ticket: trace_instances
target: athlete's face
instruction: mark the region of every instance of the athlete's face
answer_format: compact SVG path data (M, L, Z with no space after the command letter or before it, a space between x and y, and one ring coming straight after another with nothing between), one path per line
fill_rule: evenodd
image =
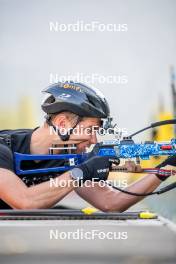
M84 119L80 122L78 124L74 130L73 134L70 136L70 140L78 140L83 141L77 145L77 151L78 153L83 151L92 144L96 144L97 142L97 131L100 126L101 122L100 118L82 118Z
M74 128L73 131L70 136L69 140L72 140L81 141L81 143L77 144L77 152L83 152L88 146L89 148L91 144L96 144L97 142L97 131L99 128L101 124L101 119L99 118L94 118L88 117L82 118L80 122L78 123L76 127L74 127L77 121L77 117L75 120L75 115L72 119L71 115L69 118L64 115L64 114L60 114L56 116L53 121L54 125L59 127L61 129L65 128L68 132L70 128Z

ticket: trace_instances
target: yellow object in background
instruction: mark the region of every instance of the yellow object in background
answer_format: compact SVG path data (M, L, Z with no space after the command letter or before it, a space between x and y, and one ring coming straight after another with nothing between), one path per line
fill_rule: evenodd
M157 142L164 141L170 141L173 137L174 139L174 126L172 125L165 125L157 127L153 130L153 132L151 140L154 141L159 141ZM145 166L149 167L149 166L153 167L157 165L167 158L164 156L161 157L153 157L148 161L142 161L142 165ZM166 120L173 119L173 117L172 113L164 111L161 111L158 115L156 119L156 121L161 121Z
M152 140L157 141L167 141L173 138L174 138L174 126L172 125L163 125L165 126L156 127L154 130L153 136ZM156 119L157 121L161 121L166 120L173 119L173 115L169 112L163 112L159 113L159 114Z
M0 130L7 129L27 128L32 128L36 127L36 119L33 102L32 102L31 98L27 96L23 96L22 98L21 96L18 106L15 108L10 108L8 105L8 108L2 107L4 108L0 108Z
M164 141L170 141L173 137L174 139L174 125L162 125L164 126L160 126L153 129L151 134L151 138L145 140L150 140L159 142ZM159 157L152 157L148 160L141 160L140 164L142 168L153 168L155 167L167 158L167 156L163 156ZM160 111L160 112L156 117L154 122L166 120L173 119L173 115L169 112L168 112L161 110ZM143 175L145 176L145 174L134 174L135 173L131 174L129 178L132 182L137 180Z
M24 97L21 97L18 108L18 118L17 123L19 128L34 128L36 125L36 120L34 112L34 106L31 99L27 96L22 96Z

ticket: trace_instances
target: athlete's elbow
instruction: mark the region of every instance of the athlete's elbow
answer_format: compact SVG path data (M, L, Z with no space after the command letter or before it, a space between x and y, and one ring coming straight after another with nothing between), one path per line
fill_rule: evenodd
M98 208L102 211L108 213L113 212L117 212L121 213L127 210L130 206L124 205L119 199L119 203L116 199L115 203L112 201L108 203L107 202L100 206L102 208Z
M114 206L116 207L112 206L106 206L108 207L104 206L106 207L102 208L102 211L108 213L113 212L117 212L121 213L125 211L127 209L125 209L120 206Z
M32 196L30 194L29 196L28 190L28 189L22 193L19 199L16 200L16 201L18 200L18 203L17 201L15 205L14 208L15 209L27 210L32 209L38 209L36 208L35 207L34 200Z
M25 200L21 201L13 206L13 209L26 210L31 209L35 209L33 205L33 202L29 199L23 199Z
M113 208L115 207L113 205L108 203L103 203L105 204L102 204L96 207L98 208L98 209L106 213L112 212L115 211L119 211L117 207Z

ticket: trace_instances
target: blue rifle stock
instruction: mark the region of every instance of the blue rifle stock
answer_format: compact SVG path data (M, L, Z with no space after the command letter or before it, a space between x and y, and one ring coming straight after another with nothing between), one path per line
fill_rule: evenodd
M119 159L129 159L138 158L143 160L147 160L154 156L168 156L176 155L176 139L172 139L171 141L167 142L152 142L136 143L131 139L124 139L119 142L115 140L98 143L98 152L94 155L101 156L106 156L114 158L115 157ZM89 157L89 153L75 154L59 154L37 155L23 154L14 152L16 174L19 175L32 174L54 172L67 171L71 169L77 165L85 161ZM22 161L27 161L25 160L29 161L34 160L32 161L53 160L63 160L67 165L51 168L46 168L30 170L25 170L21 169L21 165Z

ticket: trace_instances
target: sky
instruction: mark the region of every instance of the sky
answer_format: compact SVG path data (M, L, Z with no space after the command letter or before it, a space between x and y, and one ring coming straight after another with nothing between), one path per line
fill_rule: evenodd
M0 68L1 92L0 101L1 107L16 107L22 95L28 95L33 102L38 122L42 121L43 114L40 107L43 96L41 92L51 82L51 76L66 76L80 74L87 76L118 76L118 81L112 83L104 82L99 79L93 82L87 81L89 85L100 89L104 94L109 102L112 115L119 126L125 128L130 132L147 125L152 121L153 116L157 111L161 100L167 110L172 110L172 102L170 84L170 66L174 65L176 70L176 1L172 0L92 0L88 1L70 0L33 0L29 1L15 0L0 0ZM50 31L51 22L65 25L79 23L91 23L93 21L103 24L125 25L126 30L113 32L96 30L91 32L69 31Z

